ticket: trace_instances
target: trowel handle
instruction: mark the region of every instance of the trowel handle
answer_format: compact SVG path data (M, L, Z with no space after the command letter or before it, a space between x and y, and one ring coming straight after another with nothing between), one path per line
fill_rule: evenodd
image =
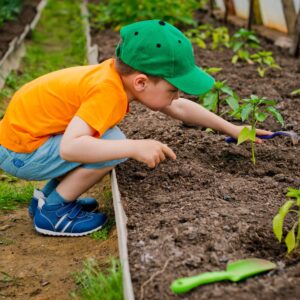
M228 279L229 279L229 275L230 273L225 271L222 271L218 272L207 272L196 276L190 277L180 278L176 280L173 281L170 288L171 288L172 292L178 294L187 292L192 289L200 285L221 281Z

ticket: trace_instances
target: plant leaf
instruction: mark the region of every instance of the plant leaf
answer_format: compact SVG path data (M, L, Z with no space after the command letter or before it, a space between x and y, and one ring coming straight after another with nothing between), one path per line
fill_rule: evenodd
M242 108L241 112L241 116L243 122L244 121L248 119L249 115L253 108L252 107L251 103L250 103L246 105Z
M297 89L291 92L290 95L296 95L300 94L300 88L298 89Z
M238 110L239 109L239 105L238 100L234 97L230 96L225 99L226 102L234 112Z
M250 136L251 132L249 128L245 127L241 130L241 131L238 137L238 143L237 143L238 145L248 140L249 138L250 140Z
M238 55L234 55L232 58L232 62L231 60L232 64L234 64L238 61L239 57Z
M234 92L233 91L229 86L225 85L221 88L221 91L233 97L234 96Z
M277 122L281 124L281 126L284 126L284 121L282 116L277 109L271 106L267 108L267 112L268 110L273 116L275 118Z
M211 111L215 112L216 110L217 105L218 97L217 93L212 92L208 92L203 99L203 106L207 109Z
M287 200L280 208L278 214L276 214L274 218L272 223L273 225L273 231L280 243L282 239L282 232L284 220L289 210L295 203L295 201L293 200Z
M264 122L268 116L268 115L262 112L256 112L255 115L257 121L260 122Z
M295 226L293 226L291 230L288 233L285 239L285 243L288 249L288 253L292 252L295 248L296 246L295 231L294 233L295 229Z

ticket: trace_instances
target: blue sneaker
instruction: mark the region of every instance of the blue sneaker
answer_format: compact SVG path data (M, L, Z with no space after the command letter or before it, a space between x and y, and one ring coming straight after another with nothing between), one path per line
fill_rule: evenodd
M43 199L44 201L46 197L42 191L38 189L36 189L35 188L34 193L28 208L28 212L29 216L33 219L38 205L38 199ZM97 210L99 206L99 205L96 199L94 198L86 197L88 198L81 198L76 201L81 204L82 208L82 210L89 212L93 212Z
M58 236L83 236L89 234L98 230L102 228L107 222L107 218L105 214L99 213L92 213L83 211L81 205L76 201L69 203L65 203L57 205L46 205L44 200L40 198L38 201L38 207L35 214L34 219L34 226L37 232L45 235Z

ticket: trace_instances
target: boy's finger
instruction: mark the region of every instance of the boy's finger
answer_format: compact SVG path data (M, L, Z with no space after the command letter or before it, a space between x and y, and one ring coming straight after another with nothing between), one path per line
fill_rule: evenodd
M256 129L256 135L268 135L273 134L273 132L265 130L260 129Z
M170 148L166 145L164 145L163 150L163 151L166 155L174 160L176 159L176 155L171 148Z

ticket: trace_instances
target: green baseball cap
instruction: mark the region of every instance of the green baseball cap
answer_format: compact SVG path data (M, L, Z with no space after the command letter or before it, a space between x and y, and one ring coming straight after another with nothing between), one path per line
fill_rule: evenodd
M196 66L191 42L185 36L180 30L168 23L160 20L147 20L134 23L123 27L120 32L121 38L116 50L116 55L125 63L138 71L151 75L161 77L180 90L188 94L197 95L202 94L210 90L214 83L214 78L197 66Z

